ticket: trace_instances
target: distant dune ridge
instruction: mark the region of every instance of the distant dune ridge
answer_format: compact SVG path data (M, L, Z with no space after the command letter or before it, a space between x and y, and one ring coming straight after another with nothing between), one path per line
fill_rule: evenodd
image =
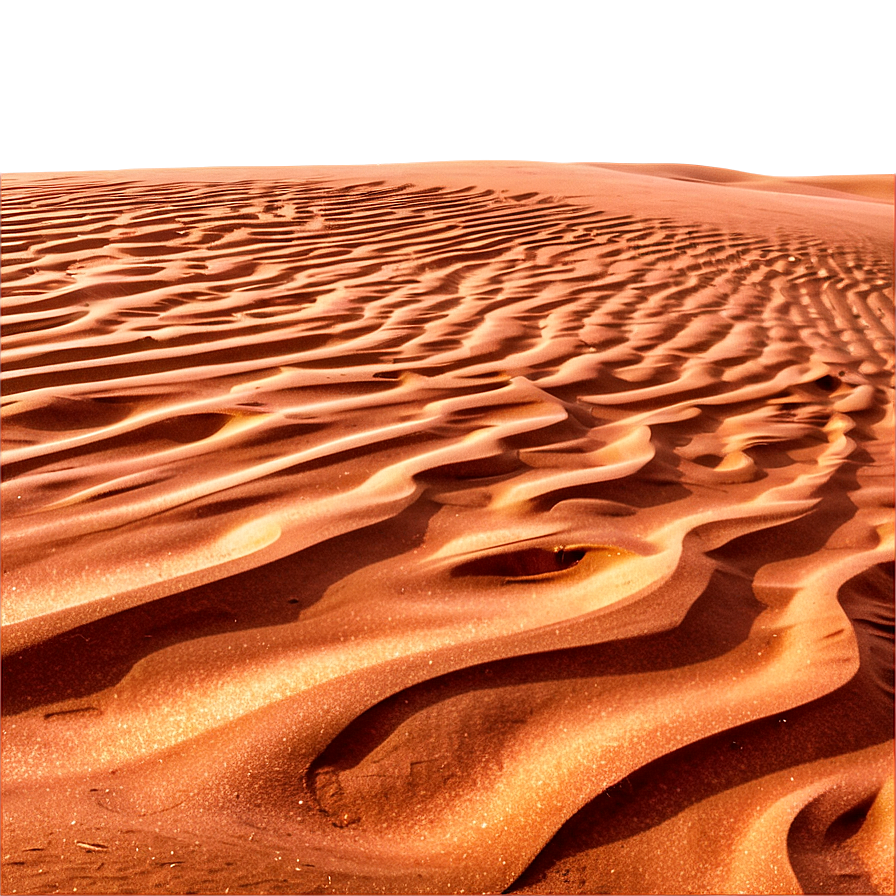
M893 177L776 179L696 167L444 163L350 168L210 169L4 176L2 202L3 892L757 893L893 893L893 557L894 398Z

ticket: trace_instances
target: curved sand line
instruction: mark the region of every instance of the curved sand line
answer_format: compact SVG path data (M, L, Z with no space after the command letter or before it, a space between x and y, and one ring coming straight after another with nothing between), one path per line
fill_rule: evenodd
M241 169L5 177L3 197L3 688L4 886L32 893L53 885L78 891L403 892L893 892L893 179L801 183L691 167L455 163L349 169Z

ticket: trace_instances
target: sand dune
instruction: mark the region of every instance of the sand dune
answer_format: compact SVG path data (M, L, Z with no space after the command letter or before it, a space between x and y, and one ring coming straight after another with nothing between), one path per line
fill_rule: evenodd
M5 176L3 187L3 892L747 892L893 892L893 178L787 181L688 167L445 163L363 168L233 169Z

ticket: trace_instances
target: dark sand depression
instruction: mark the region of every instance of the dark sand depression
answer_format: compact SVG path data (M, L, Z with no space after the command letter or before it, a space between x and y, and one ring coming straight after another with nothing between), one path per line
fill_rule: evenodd
M362 168L185 170L4 177L2 283L3 892L893 893L893 178L777 180L702 168L453 163Z

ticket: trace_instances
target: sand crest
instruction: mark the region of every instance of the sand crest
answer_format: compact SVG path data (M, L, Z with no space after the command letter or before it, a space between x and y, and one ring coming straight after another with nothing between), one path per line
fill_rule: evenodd
M693 167L448 163L361 168L215 169L5 176L2 199L3 892L550 892L893 892L893 558L894 397L893 178L775 179Z

